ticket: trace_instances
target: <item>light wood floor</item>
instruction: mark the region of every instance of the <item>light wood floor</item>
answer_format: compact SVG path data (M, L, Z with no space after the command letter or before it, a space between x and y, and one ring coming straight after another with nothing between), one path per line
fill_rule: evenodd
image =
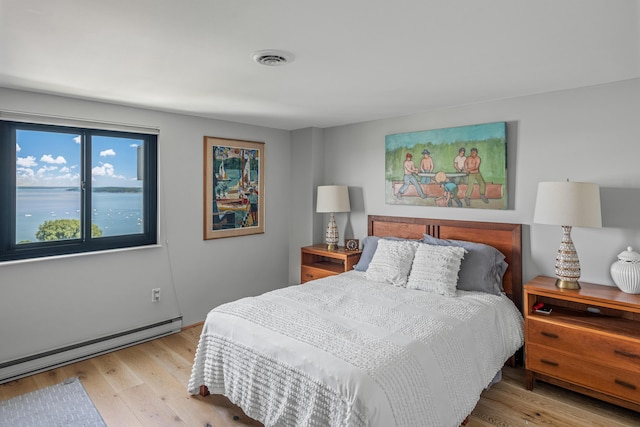
M171 426L176 425L221 427L258 426L262 424L248 418L223 396L190 396L186 390L195 350L201 329L200 324L173 335L5 384L0 386L0 401L60 382L69 377L79 377L107 425L117 427L142 426ZM467 425L471 427L482 426L577 426L640 426L640 414L550 385L539 382L533 392L524 389L524 371L520 368L505 368L503 381L484 392Z

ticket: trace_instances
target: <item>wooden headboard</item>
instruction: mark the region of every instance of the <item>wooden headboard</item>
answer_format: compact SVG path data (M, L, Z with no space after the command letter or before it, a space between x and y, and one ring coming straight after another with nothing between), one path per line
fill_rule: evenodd
M368 235L384 237L393 236L412 239L422 239L425 233L437 238L446 239L464 240L491 245L503 253L509 266L503 278L503 285L506 293L520 310L522 310L522 291L521 224L482 222L387 216L381 216L369 215L368 220Z

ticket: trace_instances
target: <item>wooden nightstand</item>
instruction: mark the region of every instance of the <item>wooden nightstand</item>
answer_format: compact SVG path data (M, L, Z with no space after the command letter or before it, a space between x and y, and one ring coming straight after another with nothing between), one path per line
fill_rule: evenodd
M533 389L536 379L555 384L578 392L635 410L640 412L640 295L627 294L614 287L581 282L580 290L566 290L555 288L555 278L539 276L524 286L526 389ZM551 314L539 314L532 308L539 301L552 308Z
M354 265L359 261L362 251L345 251L343 247L332 251L327 250L325 243L311 246L301 248L301 283L329 276L335 275L352 270Z

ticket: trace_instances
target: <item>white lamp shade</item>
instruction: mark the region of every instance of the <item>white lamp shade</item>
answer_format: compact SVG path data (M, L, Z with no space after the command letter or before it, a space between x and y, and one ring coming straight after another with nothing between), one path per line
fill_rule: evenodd
M599 185L594 183L574 182L539 182L534 215L534 223L578 227L602 227Z
M350 212L350 203L348 190L348 186L338 185L330 185L328 186L319 186L317 189L317 199L316 212L321 213Z

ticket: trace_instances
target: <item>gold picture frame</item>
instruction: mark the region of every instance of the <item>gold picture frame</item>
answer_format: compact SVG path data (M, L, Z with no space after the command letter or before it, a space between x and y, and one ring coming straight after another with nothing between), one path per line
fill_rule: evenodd
M264 175L265 143L259 142L237 140L204 136L204 240L264 233L265 227L265 210Z

